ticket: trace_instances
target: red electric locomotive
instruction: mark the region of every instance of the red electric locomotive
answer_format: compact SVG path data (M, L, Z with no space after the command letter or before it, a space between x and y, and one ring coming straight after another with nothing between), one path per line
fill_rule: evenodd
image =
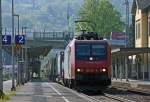
M82 35L71 41L66 48L64 54L64 84L69 87L74 87L79 89L79 88L88 90L92 90L96 91L98 90L102 90L107 87L111 84L111 47L109 43L105 40L103 40L100 38L94 33L87 33L89 34Z

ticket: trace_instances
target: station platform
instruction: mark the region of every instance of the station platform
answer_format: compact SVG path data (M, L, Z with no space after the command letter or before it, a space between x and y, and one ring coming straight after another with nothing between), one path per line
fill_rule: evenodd
M150 92L150 81L136 80L128 79L128 81L125 80L127 79L124 79L120 80L122 79L117 79L116 81L115 77L113 80L112 78L112 86L125 87L129 88L142 90L145 91Z
M90 99L86 96L84 96L77 92L63 86L59 84L52 82L28 82L17 91L15 96L14 96L9 100L6 102L97 102L95 101L91 101L91 99Z

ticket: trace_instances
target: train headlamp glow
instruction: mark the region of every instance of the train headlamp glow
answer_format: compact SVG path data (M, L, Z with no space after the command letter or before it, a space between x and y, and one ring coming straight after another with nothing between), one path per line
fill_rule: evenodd
M77 71L78 72L82 71L78 68Z
M104 72L106 72L106 69L104 68L101 70Z
M92 59L94 58L90 57L90 61L94 60Z

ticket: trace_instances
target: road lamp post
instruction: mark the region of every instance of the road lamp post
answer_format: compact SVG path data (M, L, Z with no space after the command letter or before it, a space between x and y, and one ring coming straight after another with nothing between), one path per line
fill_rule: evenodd
M125 38L126 42L125 47L128 47L129 41L128 43L129 39L128 40L129 36L129 1L127 0L125 0L126 10L126 38L125 36L126 40Z
M129 1L127 0L125 0L126 10L126 31L125 44L125 48L128 47L128 43L129 31ZM128 59L126 55L125 60L125 69L126 67L125 72L126 81L130 81L128 79L128 66L127 61L128 63L127 59Z
M17 71L17 85L20 85L20 68L18 66ZM19 29L19 23L20 25L19 20L19 15L17 14L12 15L16 17L17 17L18 23L18 36L20 32ZM18 51L20 52L20 50ZM21 54L22 53L20 53L20 54Z
M3 97L4 93L3 92L3 72L2 59L2 13L1 4L1 0L0 1L0 97Z
M24 69L25 72L24 73L25 82L29 81L28 80L28 61L27 63L28 59L27 48L27 41L26 39L25 46L25 56L24 63L25 61L24 66L25 71ZM22 35L24 33L27 38L27 34L26 33L28 32L26 32L28 28L29 27L22 27Z
M70 20L69 22L70 18L70 11L69 13L70 9L69 11L70 7L70 0L68 0L67 13L67 20L68 32L70 31Z
M15 41L14 28L14 0L12 0L12 86L11 91L15 91L16 90L15 83L15 65L14 52L14 47L15 43L14 39Z

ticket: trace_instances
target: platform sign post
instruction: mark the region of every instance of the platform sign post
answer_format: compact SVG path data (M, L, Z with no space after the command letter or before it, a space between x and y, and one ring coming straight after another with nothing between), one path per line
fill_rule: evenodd
M0 94L1 92L0 97L3 97L4 96L3 89L3 70L2 66L3 68L2 63L2 41L1 41L0 41ZM2 37L2 9L1 2L2 4L1 0L0 1L0 37L1 37ZM0 40L2 40L3 39L0 38Z
M20 78L19 76L19 81L23 86L24 82L23 78L24 80L23 75L24 65L24 61L19 61L18 64L19 70L19 74Z
M24 46L25 42L25 35L15 35L15 39L16 49L21 49L22 47L23 44ZM22 70L24 70L24 64L26 63L22 63L21 66L22 66ZM21 80L21 84L24 84L23 78L21 78L20 82ZM23 74L23 71L20 71L20 73ZM21 68L20 66L19 68ZM23 53L22 52L22 54L23 54ZM22 57L23 57L23 56L22 55ZM22 76L23 75L21 75L21 76Z

